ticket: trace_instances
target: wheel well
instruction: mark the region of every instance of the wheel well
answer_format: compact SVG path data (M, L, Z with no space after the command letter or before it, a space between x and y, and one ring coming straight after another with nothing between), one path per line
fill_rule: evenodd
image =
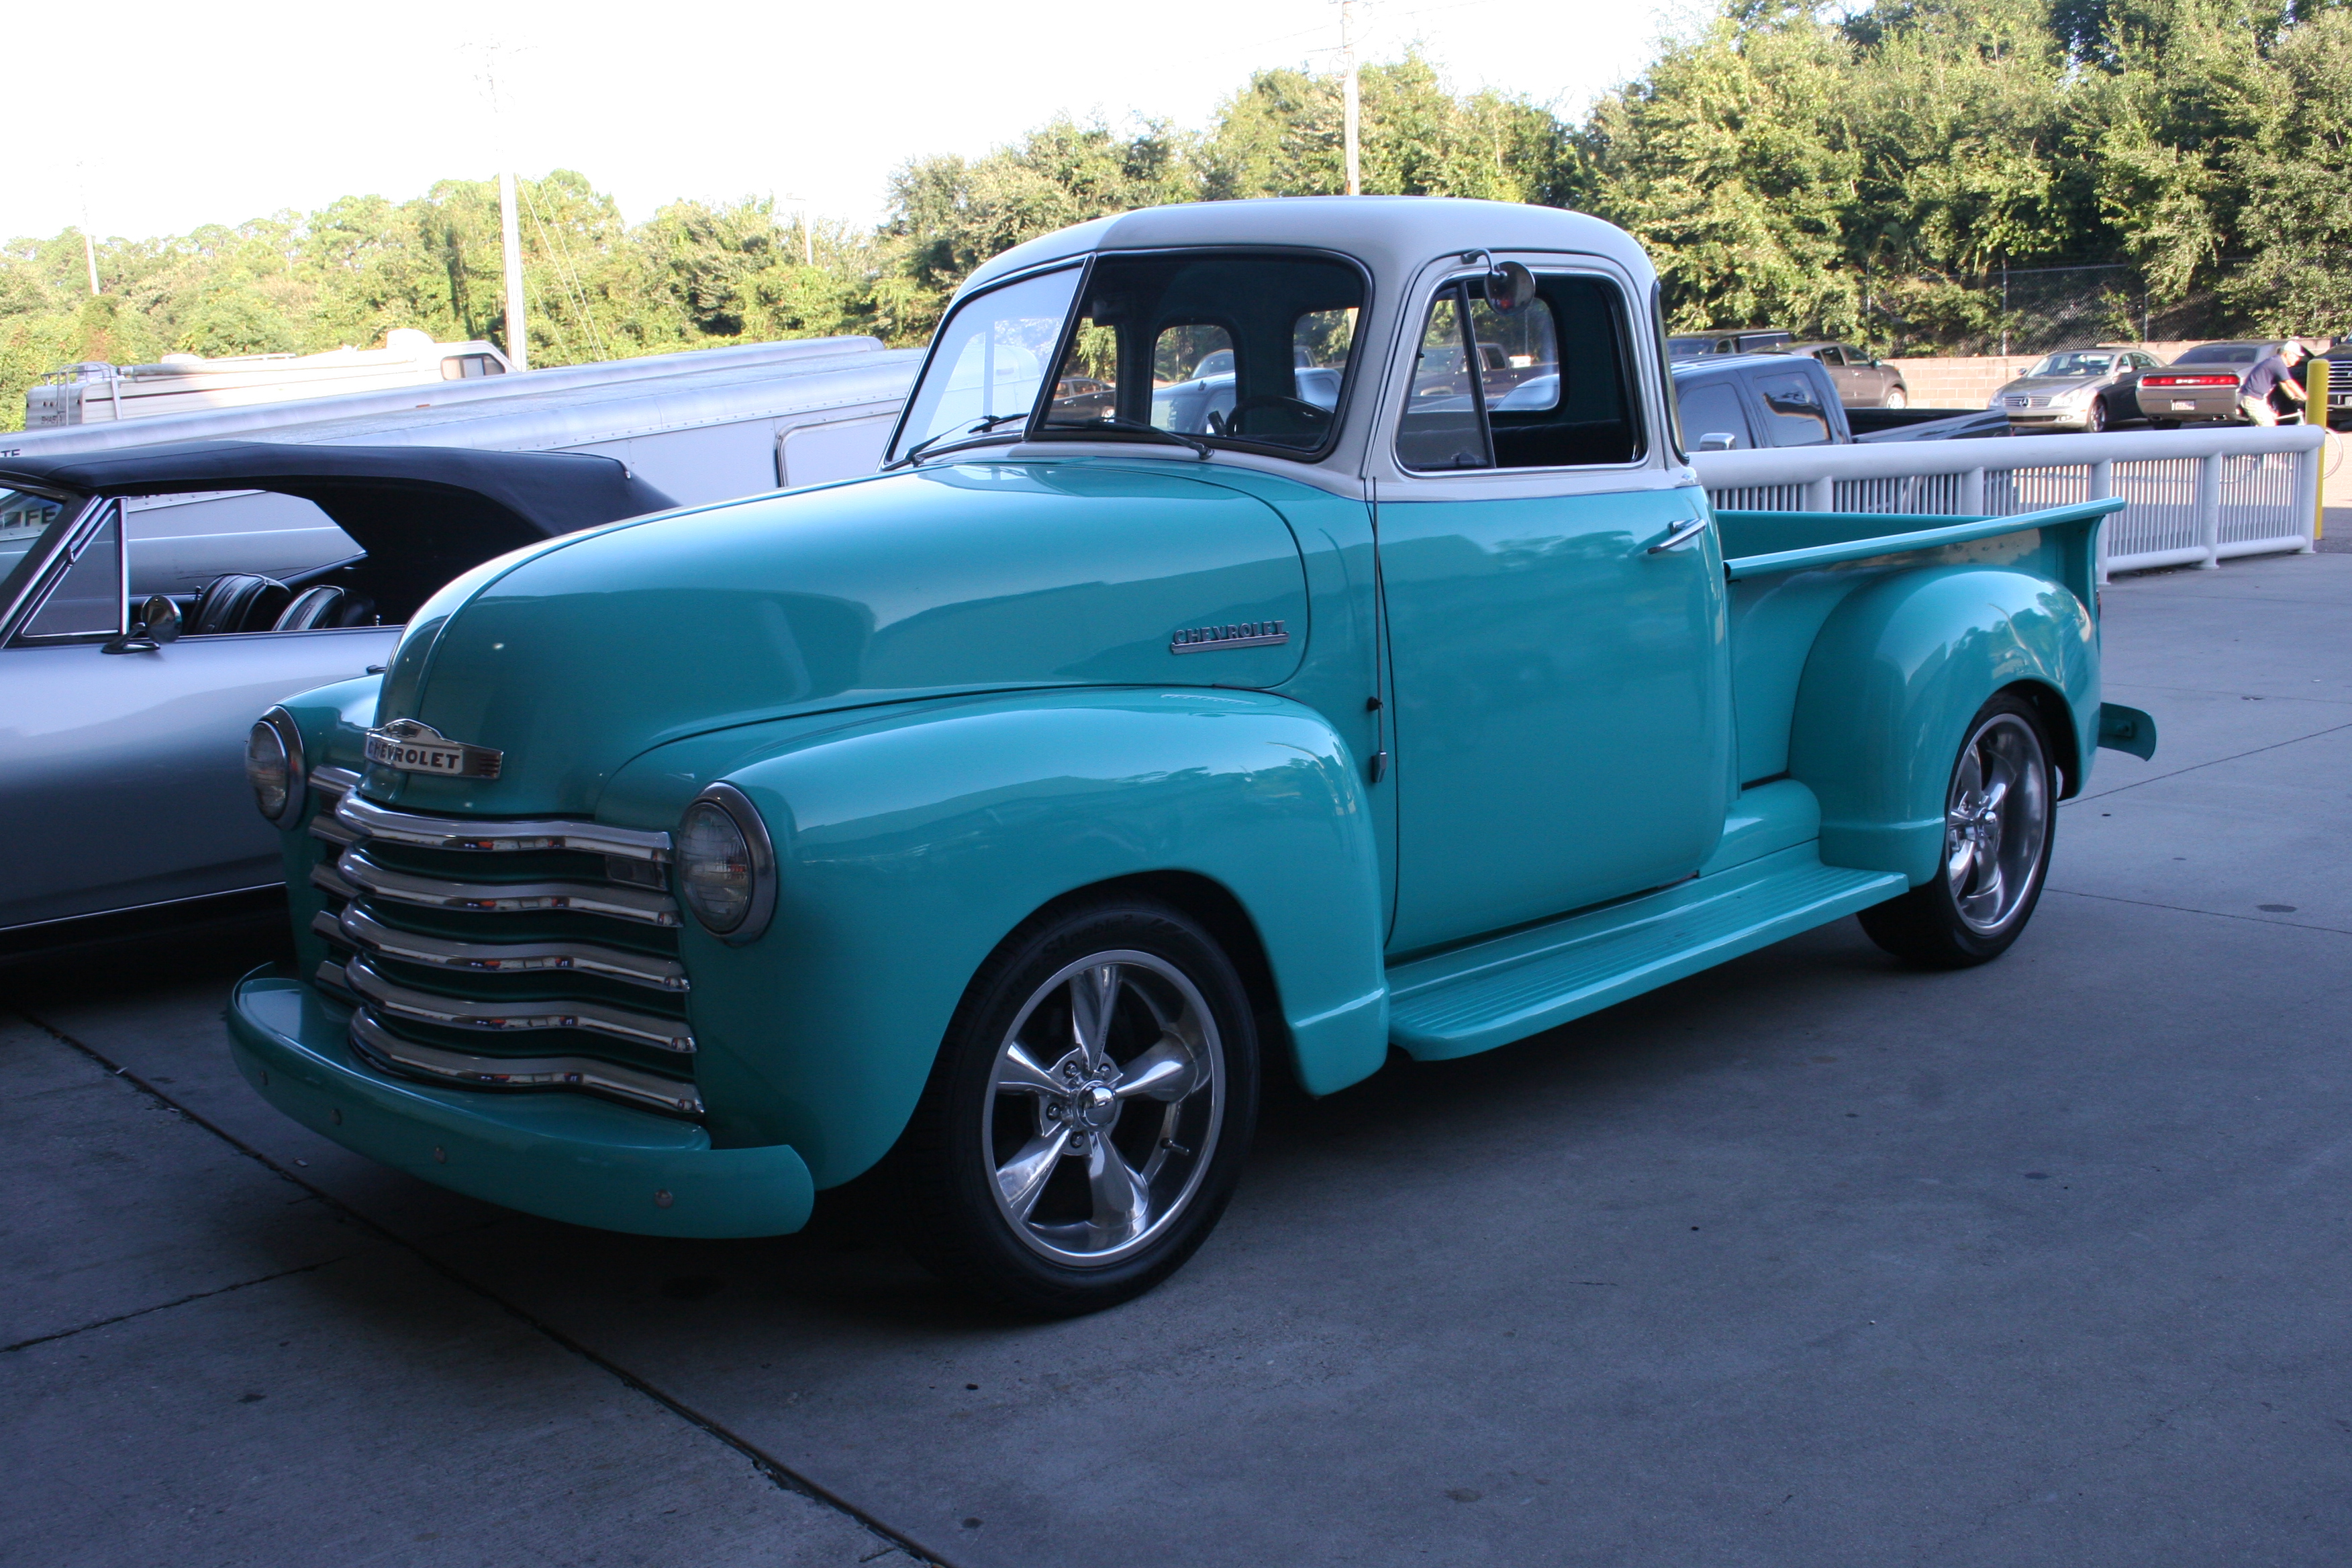
M2071 798L2081 791L2084 781L2081 774L2079 741L2070 705L2063 694L2040 681L2019 681L2002 689L2005 694L2013 694L2029 703L2042 721L2053 750L2053 762L2062 773L2061 799Z
M1140 895L1168 903L1200 922L1233 962L1248 995L1260 1040L1262 1062L1269 1067L1278 1059L1296 1072L1296 1054L1263 941L1245 908L1224 885L1201 874L1169 870L1134 874L1074 889L1041 909L1037 914L1111 894Z

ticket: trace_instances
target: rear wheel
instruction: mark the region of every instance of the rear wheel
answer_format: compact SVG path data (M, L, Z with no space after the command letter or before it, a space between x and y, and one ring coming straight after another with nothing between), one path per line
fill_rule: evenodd
M1155 902L1120 900L1034 920L1010 937L968 990L899 1151L917 1256L941 1276L1020 1310L1063 1317L1100 1310L1143 1292L1174 1271L1203 1240L1232 1195L1254 1127L1257 1100L1257 1046L1245 992L1232 963L1204 931L1179 910Z
M1943 856L1936 879L1858 917L1872 941L1896 956L1941 968L1966 967L1996 958L2014 942L2032 916L2044 882L2054 837L2054 782L2048 742L2039 717L2029 704L2012 695L2001 693L1978 711L1954 764L1948 790Z

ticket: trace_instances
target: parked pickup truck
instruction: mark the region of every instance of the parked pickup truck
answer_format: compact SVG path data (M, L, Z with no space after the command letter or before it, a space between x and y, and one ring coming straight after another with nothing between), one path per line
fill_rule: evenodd
M243 979L229 1014L236 1061L257 1091L320 1134L430 1181L530 1213L619 1231L718 1238L794 1231L820 1192L874 1170L917 1254L951 1278L1037 1312L1083 1312L1148 1289L1195 1249L1234 1190L1266 1073L1325 1096L1378 1071L1392 1049L1435 1060L1491 1049L1849 914L1890 952L1927 966L1981 963L2018 940L2042 889L2060 799L2082 791L2097 745L2151 752L2153 723L2100 700L2095 532L2115 500L1999 518L1710 511L1675 425L1652 264L1618 228L1558 209L1441 199L1333 198L1170 206L1090 222L997 257L957 294L876 476L615 524L521 549L457 579L414 616L385 673L288 700L255 730L256 798L283 833L299 963ZM1153 423L1155 380L1230 348L1236 395L1197 431ZM1481 342L1559 373L1547 404L1488 399ZM1307 395L1301 368L1339 368L1337 399ZM1056 398L1073 376L1109 396Z

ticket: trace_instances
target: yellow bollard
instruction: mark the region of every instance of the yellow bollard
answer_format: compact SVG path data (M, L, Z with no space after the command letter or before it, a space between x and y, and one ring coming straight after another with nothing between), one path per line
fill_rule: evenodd
M2325 491L2327 475L2326 439L2329 429L2328 394L2331 364L2326 358L2314 354L2306 361L2309 370L2305 417L2307 421L2315 419L2323 431L2323 444L2316 456L2319 477L2315 489L2314 531L2315 542L2324 535Z

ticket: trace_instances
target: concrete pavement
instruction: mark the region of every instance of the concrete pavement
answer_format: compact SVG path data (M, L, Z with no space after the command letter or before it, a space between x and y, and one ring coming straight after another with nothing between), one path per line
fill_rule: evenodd
M2105 593L2110 696L2156 713L2164 742L2154 763L2101 752L2088 795L2065 806L2052 884L2032 931L2000 963L1957 975L1904 971L1843 922L1505 1051L1388 1072L1321 1103L1277 1098L1241 1195L1215 1237L1166 1289L1074 1324L1011 1323L971 1313L889 1244L887 1217L854 1195L781 1243L688 1244L607 1236L504 1214L360 1162L276 1116L228 1068L216 1013L233 955L186 955L182 972L132 984L80 971L19 984L0 1055L9 1294L0 1376L13 1479L0 1519L9 1563L843 1563L929 1557L968 1564L1263 1563L2306 1564L2337 1559L2352 1531L2352 1089L2344 1022L2352 996L2352 560L2328 553L2117 580ZM792 1490L793 1477L892 1531Z

